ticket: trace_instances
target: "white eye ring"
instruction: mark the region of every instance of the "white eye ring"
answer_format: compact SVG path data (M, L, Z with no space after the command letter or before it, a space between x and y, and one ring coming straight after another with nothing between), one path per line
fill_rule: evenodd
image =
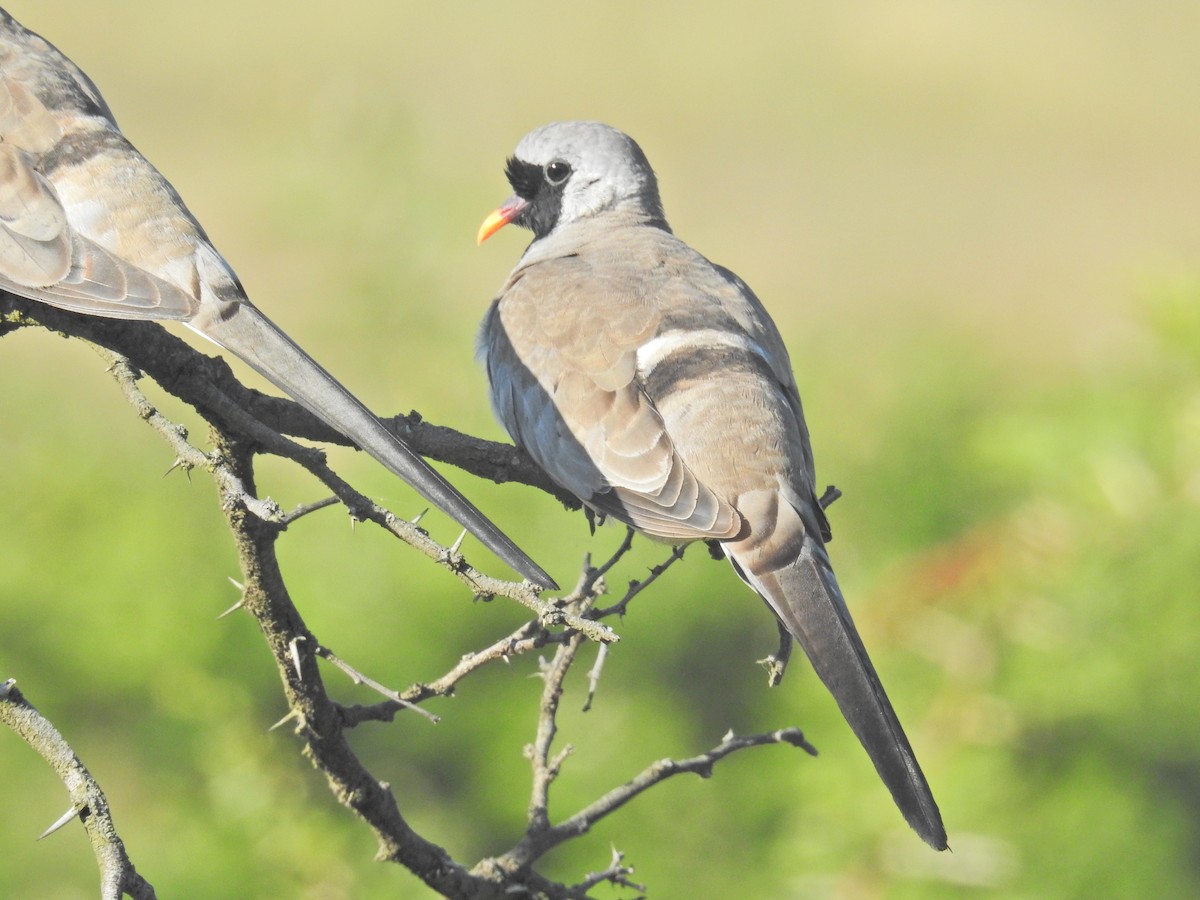
M553 186L560 186L567 180L572 173L572 169L570 165L562 160L555 160L546 165L544 171L545 177L548 183Z

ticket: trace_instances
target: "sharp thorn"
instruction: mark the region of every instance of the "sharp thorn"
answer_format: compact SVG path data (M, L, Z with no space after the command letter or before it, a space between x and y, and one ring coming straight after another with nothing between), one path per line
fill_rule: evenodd
M79 810L72 806L54 823L41 834L36 840L39 841L59 830L72 820L78 816Z
M303 677L301 667L301 661L298 644L306 640L305 636L301 635L292 639L289 643L289 651L298 679L302 681Z
M298 710L292 709L284 717L269 727L268 733L272 732L278 729L294 718L299 718L300 714Z

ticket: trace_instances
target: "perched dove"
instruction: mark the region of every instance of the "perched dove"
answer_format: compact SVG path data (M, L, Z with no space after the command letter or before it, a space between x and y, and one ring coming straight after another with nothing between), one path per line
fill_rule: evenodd
M936 850L948 847L938 807L848 612L825 549L830 530L817 496L809 437L787 351L769 314L745 282L675 238L664 217L655 175L638 144L616 129L595 122L563 122L539 128L521 140L505 171L515 194L486 219L479 232L480 243L509 222L531 229L534 239L501 289L483 323L478 348L486 366L494 409L511 436L560 484L594 510L667 542L716 541L743 580L762 597L809 657L912 828Z

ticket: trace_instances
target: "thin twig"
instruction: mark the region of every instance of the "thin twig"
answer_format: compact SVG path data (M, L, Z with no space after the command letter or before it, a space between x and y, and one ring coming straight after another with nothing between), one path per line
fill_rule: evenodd
M562 693L564 680L582 643L582 636L574 635L557 649L554 658L540 667L544 683L541 698L535 739L526 751L532 767L532 787L528 813L527 833L539 833L549 827L548 807L550 786L561 770L561 763L571 751L569 744L565 751L551 759L550 752L557 729L557 712Z
M94 345L94 350L108 362L108 370L117 383L126 399L143 419L163 437L177 456L173 468L182 467L187 471L197 467L208 471L218 482L222 495L230 500L241 504L265 521L278 522L282 520L282 511L271 499L261 500L249 492L217 455L206 454L188 442L188 430L163 416L136 384L142 375L127 358L104 348Z
M587 673L588 687L586 698L582 708L584 712L590 711L597 691L604 664L607 659L609 644L601 644L598 648L595 661Z
M417 706L412 702L407 701L397 692L364 674L334 654L327 648L319 645L314 651L317 655L331 663L347 675L354 683L365 685L386 697L400 708L412 710L435 724L440 721L440 717Z
M823 493L818 502L822 510L826 509L843 495L842 491L833 485L827 485Z
M789 728L771 732L738 737L731 732L726 734L720 743L706 753L683 760L665 759L652 764L624 785L614 789L561 823L535 832L530 831L515 847L496 860L500 869L515 870L529 865L554 847L571 838L588 832L596 823L645 791L678 774L693 773L705 778L711 776L715 764L732 753L754 747L782 743L797 747L814 756L818 753L798 728Z
M574 885L573 889L585 893L596 885L606 882L619 886L627 887L642 892L646 892L647 886L630 882L627 878L635 872L633 867L624 865L624 854L613 846L610 864L606 869L599 872L587 874L581 883Z
M285 526L292 524L303 517L317 511L331 506L338 505L339 499L335 496L329 496L316 501L300 505L282 517L281 521Z
M683 557L688 545L677 545L672 550L668 558L658 565L651 568L648 576L641 580L631 580L628 589L620 601L608 607L595 609L592 613L593 617L599 619L614 615L623 617L631 600L658 579L675 563Z
M431 681L414 684L399 693L400 700L414 705L434 697L452 696L461 681L491 662L508 660L553 644L565 644L574 632L550 632L536 619L525 623L511 633L478 651L466 654L445 675ZM600 567L592 567L589 555L585 557L579 580L570 593L561 600L564 606L576 608L582 600L592 604L604 589L602 576L612 568L631 548L633 532L629 529L622 543ZM401 706L391 701L370 705L345 706L341 708L344 726L351 727L365 721L391 721ZM601 643L602 655L608 645Z
M627 527L623 540L606 562L596 569L591 569L589 560L585 567L585 571L590 571L593 582L601 578L620 560L631 550L635 532L633 528Z

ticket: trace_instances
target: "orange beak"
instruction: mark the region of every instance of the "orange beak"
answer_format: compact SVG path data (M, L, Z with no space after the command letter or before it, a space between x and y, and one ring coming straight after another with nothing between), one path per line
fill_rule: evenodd
M527 201L515 195L507 200L484 220L477 234L477 244L481 244L489 237L516 218L528 205Z

